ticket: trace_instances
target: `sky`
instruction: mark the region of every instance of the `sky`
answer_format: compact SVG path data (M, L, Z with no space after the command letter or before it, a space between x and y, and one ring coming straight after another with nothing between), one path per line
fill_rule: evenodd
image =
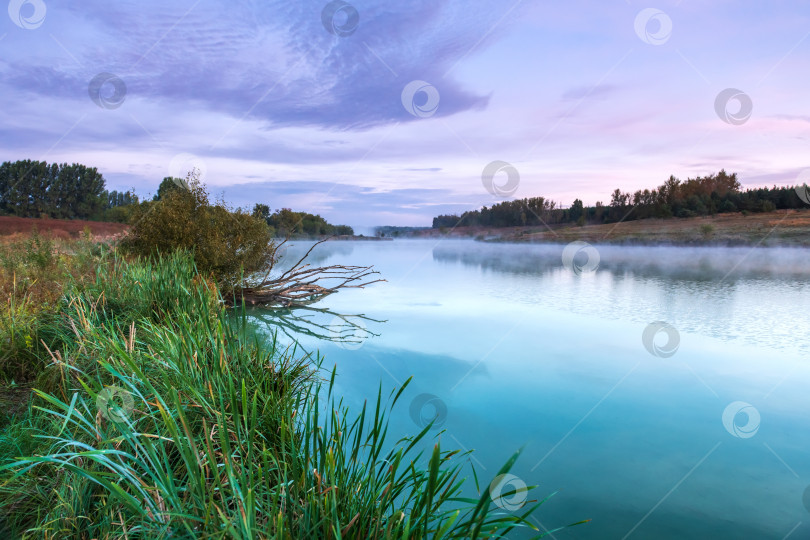
M430 226L432 217L488 206L506 199L543 196L568 207L576 197L588 204L610 201L610 192L654 188L672 175L682 179L720 171L737 172L744 187L793 185L809 165L810 121L810 4L806 0L666 1L607 0L552 2L502 0L316 1L104 0L10 0L7 18L0 13L0 161L27 159L85 164L100 169L110 189L133 190L143 197L155 193L161 180L198 168L211 193L238 207L251 208L257 202L323 215L331 223L348 224L361 231L376 225Z

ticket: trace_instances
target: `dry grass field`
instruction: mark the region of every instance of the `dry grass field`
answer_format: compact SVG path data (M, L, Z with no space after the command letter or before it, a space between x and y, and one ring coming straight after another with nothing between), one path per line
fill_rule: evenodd
M31 233L34 228L41 234L60 239L79 238L86 228L90 230L92 236L98 238L106 238L118 235L124 232L128 229L127 225L119 223L100 222L77 220L68 220L25 218L6 216L0 216L0 240L8 240L15 237L26 236Z

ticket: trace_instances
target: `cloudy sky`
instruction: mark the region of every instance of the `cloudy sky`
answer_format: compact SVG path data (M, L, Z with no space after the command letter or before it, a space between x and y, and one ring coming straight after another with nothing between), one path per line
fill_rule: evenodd
M546 196L568 206L577 196L589 204L608 200L612 189L632 190L659 185L671 174L683 178L725 170L738 172L744 186L791 184L810 163L810 5L804 0L671 1L605 0L554 2L500 0L319 1L105 0L12 0L0 26L0 154L0 160L32 159L82 163L99 168L112 190L133 188L141 195L152 194L164 175L182 175L196 165L212 191L237 206L250 207L256 202L319 213L330 221L362 228L380 224L429 225L433 216L489 205L505 197ZM500 170L487 191L481 173L493 160L510 164L515 170Z

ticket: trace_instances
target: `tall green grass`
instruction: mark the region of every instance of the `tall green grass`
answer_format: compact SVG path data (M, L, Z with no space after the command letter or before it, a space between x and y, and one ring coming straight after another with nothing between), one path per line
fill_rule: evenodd
M81 239L69 241L54 239L46 235L40 235L35 229L30 235L11 239L0 239L0 348L0 381L27 381L34 377L42 370L47 353L44 343L56 346L58 337L52 333L63 306L63 301L75 289L81 290L86 280L92 280L100 263L104 258L106 246L93 242L87 232Z
M494 511L486 486L472 475L479 497L463 497L465 454L442 448L438 441L430 452L422 452L430 426L411 437L392 442L388 436L388 417L405 387L351 413L332 392L333 377L322 379L319 360L259 339L249 329L244 314L235 325L220 308L217 290L197 274L189 256L178 254L152 262L138 260L129 262L111 256L99 266L94 280L71 292L54 327L61 348L49 349L49 365L41 372L29 412L13 419L0 436L0 513L5 535L38 538L462 538L500 537L515 527L534 527L527 519L542 503L531 504L515 514ZM518 458L515 454L498 474L505 474Z

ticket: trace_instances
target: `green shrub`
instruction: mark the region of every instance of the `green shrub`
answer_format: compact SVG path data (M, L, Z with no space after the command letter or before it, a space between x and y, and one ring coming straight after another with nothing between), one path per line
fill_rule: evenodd
M273 258L275 250L270 230L265 222L239 210L232 211L222 203L212 204L205 188L193 172L187 179L187 189L163 190L160 200L143 203L134 213L130 233L121 241L121 246L126 252L141 256L152 257L180 250L186 250L192 253L198 270L204 274L211 275L224 292L228 292L240 282L242 275L260 271L268 266Z
M726 213L735 212L737 211L737 208L735 204L729 200L724 200L720 207L720 212Z

